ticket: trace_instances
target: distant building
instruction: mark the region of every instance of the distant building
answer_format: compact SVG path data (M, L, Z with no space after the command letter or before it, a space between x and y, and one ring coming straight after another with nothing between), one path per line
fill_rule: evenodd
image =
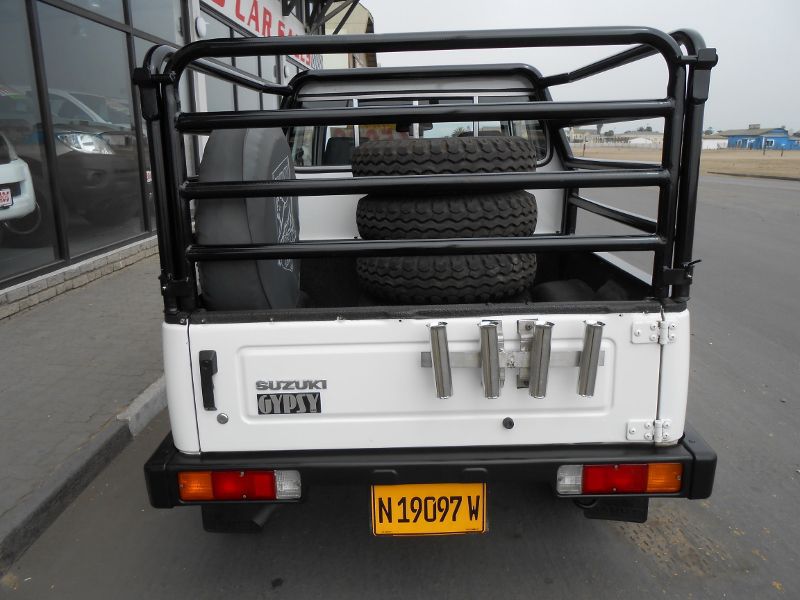
M324 24L324 34L340 34L344 35L355 34L374 33L374 22L371 12L358 2L353 3L341 0L332 1L327 13L332 15ZM373 51L368 53L327 54L322 57L324 69L337 69L367 67L377 67L376 55Z
M702 150L714 150L727 148L728 144L728 138L718 133L704 135L702 139Z
M630 144L641 147L661 147L663 144L663 132L642 130L626 131L622 133L618 133L614 135L614 142L620 144Z
M755 149L757 150L768 149L800 150L800 138L790 137L787 129L781 127L769 128L761 128L760 124L750 124L747 129L721 131L717 134L727 137L729 148Z
M567 128L567 137L571 143L596 143L601 140L602 136L598 132L596 128L580 128L577 127L573 128Z
M589 144L599 144L621 146L629 144L636 146L661 147L663 142L663 133L655 131L628 131L621 133L616 133L611 129L598 133L596 128L569 128L567 131L567 136L570 142L574 144L586 143Z

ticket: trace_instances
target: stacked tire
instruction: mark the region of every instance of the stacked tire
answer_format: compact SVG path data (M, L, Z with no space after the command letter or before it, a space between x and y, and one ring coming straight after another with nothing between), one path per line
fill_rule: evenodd
M502 254L448 255L396 257L366 257L357 259L357 272L362 289L372 296L391 303L428 304L494 302L522 297L534 279L537 264L535 254ZM360 237L371 240L467 238L472 237L517 237L533 235L537 220L536 197L523 190L477 194L366 195L358 202L357 223ZM453 174L466 174L534 171L536 162L535 148L523 138L495 136L365 142L356 149L351 163L354 177Z

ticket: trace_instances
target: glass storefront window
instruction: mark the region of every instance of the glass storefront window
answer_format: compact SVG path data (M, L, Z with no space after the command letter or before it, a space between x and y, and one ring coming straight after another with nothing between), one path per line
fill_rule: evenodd
M142 232L142 199L125 35L121 32L45 4L38 5L44 61L56 146L58 187L66 214L70 253L72 257L118 242Z
M210 76L205 76L205 80L207 107L207 111L235 110L234 91L234 86L226 81ZM204 39L225 38L230 38L232 34L231 28L205 12L203 16L207 24L207 32ZM232 66L234 64L230 58L218 58L217 60Z
M207 102L207 111L219 111L234 110L235 106L234 101L234 85L216 77L206 75L205 78Z
M278 70L278 58L273 56L260 56L261 77L267 81L278 82L279 71ZM262 94L262 105L264 110L277 109L281 98L272 94Z
M182 44L181 23L181 8L179 0L129 0L131 9L132 21L132 27L176 44Z
M259 100L259 93L241 86L237 86L237 98L238 110L258 110L261 108Z
M51 205L48 172L43 145L44 136L33 66L24 0L4 0L0 5L0 55L7 59L0 61L0 281L49 264L56 260L54 213Z
M106 17L120 21L124 21L124 15L123 11L122 0L67 0L72 4L99 14Z
M259 93L238 85L236 89L238 110L257 110L261 108L259 100ZM259 64L258 57L236 57L234 64L237 68L256 76L259 76ZM243 36L237 32L234 32L234 37L241 38Z
M203 39L230 38L232 31L230 27L213 17L207 13L203 13L203 18L206 22L207 26L206 30L206 34ZM232 61L229 57L214 59L230 65Z

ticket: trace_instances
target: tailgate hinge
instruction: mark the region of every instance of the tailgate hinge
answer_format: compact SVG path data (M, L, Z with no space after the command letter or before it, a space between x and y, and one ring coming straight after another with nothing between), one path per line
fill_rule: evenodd
M160 277L161 283L161 291L163 296L172 298L193 296L193 291L192 283L189 278L179 279L173 279L163 275Z
M627 440L632 441L650 441L659 444L673 444L671 430L671 419L657 419L655 420L632 420L627 423L626 436Z
M676 341L677 337L677 323L663 320L658 321L637 321L632 324L631 331L631 342L635 344L642 344L657 343L663 346Z

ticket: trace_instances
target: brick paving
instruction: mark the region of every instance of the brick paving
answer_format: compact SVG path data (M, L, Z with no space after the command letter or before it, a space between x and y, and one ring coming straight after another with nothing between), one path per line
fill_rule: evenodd
M163 373L160 333L162 303L157 284L158 257L150 257L0 321L0 509L0 537L14 524L14 515L46 481L59 476L59 469L105 427L139 394Z

